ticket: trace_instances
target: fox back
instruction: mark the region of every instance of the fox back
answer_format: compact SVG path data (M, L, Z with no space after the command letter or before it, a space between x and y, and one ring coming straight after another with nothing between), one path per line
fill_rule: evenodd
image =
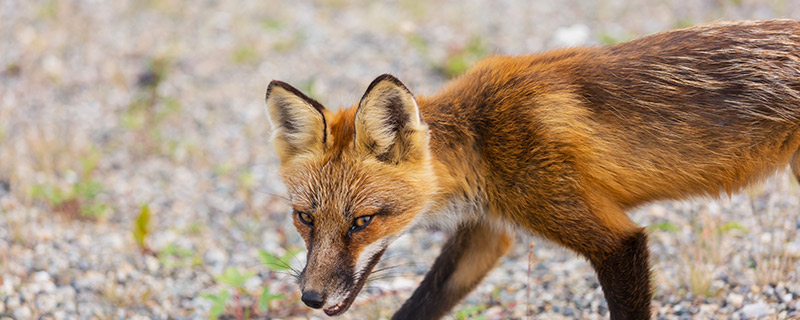
M375 79L357 105L334 113L285 83L272 81L267 92L267 103L275 134L273 141L282 164L281 172L289 192L295 224L308 245L308 263L299 280L305 303L333 315L345 312L389 243L416 222L450 225L456 231L418 289L394 317L398 319L439 318L472 289L511 245L511 231L520 230L541 235L584 255L596 270L614 319L648 319L651 293L646 234L627 217L625 210L650 201L732 193L789 165L800 180L800 22L792 19L748 22L724 22L661 33L611 47L562 49L541 54L514 57L498 56L485 59L431 97L416 97L397 79L386 74Z

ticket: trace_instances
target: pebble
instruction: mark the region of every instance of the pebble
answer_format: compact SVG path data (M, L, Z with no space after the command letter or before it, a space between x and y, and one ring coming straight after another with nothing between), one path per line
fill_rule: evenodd
M588 41L591 34L591 30L586 25L580 24L576 24L569 27L560 28L555 31L554 40L555 46L560 47L571 47L578 46L584 44Z
M760 303L749 304L744 306L741 311L744 317L748 319L752 319L762 317L768 315L768 307L766 304L759 302Z
M13 316L17 319L27 319L31 318L32 314L32 312L28 306L24 306L17 308L12 312Z
M733 293L732 293L728 295L727 300L730 304L738 308L741 307L744 301L744 296L739 294Z

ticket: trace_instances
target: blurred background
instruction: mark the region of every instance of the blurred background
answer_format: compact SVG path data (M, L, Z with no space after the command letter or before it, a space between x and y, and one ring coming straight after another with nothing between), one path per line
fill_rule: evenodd
M800 18L800 0L770 0L426 1L422 0L216 1L145 0L139 1L0 0L0 319L196 319L327 318L303 306L291 272L304 266L304 247L290 220L269 136L263 100L267 83L276 78L290 83L331 108L353 105L376 75L389 72L401 78L415 94L432 94L479 59L490 54L523 54L576 45L609 45L659 31L726 19ZM785 172L739 194L713 199L656 203L631 213L635 221L649 227L656 287L654 309L660 319L783 319L800 316L800 187ZM448 318L598 319L609 316L602 292L589 265L574 254L534 238L519 235L515 249ZM418 229L396 241L378 268L388 268L375 277L342 319L386 319L409 296L447 237L446 231Z

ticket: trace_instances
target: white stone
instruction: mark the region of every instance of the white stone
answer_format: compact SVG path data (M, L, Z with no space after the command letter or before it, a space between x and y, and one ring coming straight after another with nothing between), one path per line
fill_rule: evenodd
M732 293L728 295L727 300L730 304L738 308L741 307L744 301L744 296L734 293Z
M38 271L40 272L36 272L33 277L34 281L39 282L43 282L48 281L50 280L50 276L47 272L43 271Z
M32 317L32 313L29 307L25 306L22 307L17 309L13 311L13 316L17 319L28 319Z
M768 306L764 303L760 302L757 303L746 305L741 309L743 316L748 319L759 318L768 315Z
M588 40L590 35L590 29L586 25L580 24L576 24L569 27L563 27L556 30L554 36L553 40L556 46L563 47L570 47L577 46L585 44Z
M160 264L157 258L149 255L145 258L145 263L149 272L153 273L157 272L160 266Z

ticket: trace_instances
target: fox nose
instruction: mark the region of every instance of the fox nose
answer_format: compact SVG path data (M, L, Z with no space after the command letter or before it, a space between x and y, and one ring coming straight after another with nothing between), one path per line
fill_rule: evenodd
M323 306L326 298L319 293L315 291L307 291L302 294L301 300L308 306L312 308L318 309Z

